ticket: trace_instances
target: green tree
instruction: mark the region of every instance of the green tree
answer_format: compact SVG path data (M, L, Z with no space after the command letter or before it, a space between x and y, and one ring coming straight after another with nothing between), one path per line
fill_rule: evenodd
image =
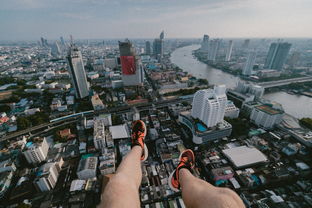
M208 85L208 80L206 79L198 79L199 86L200 85Z
M312 118L303 118L301 119L300 120L300 124L301 124L306 127L310 129L311 131L312 129Z
M0 105L0 112L6 112L7 113L11 111L11 108L7 105Z
M31 127L31 121L29 120L25 117L18 117L17 120L17 126L18 130L23 130L28 128Z

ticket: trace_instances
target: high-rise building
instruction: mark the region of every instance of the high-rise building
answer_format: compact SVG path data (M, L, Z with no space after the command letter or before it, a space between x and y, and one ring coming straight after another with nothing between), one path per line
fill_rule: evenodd
M136 57L135 49L132 44L129 40L127 40L123 42L119 42L120 57L122 70L122 79L125 87L126 86L133 86L142 85L143 83L144 76L143 71L143 67L140 59L137 55Z
M147 55L151 55L151 46L150 41L146 41L145 46L145 52Z
M62 46L65 47L66 45L64 38L61 36L60 39Z
M233 48L233 40L230 40L229 43L226 53L225 61L230 61L231 59L232 52Z
M62 53L62 49L59 41L55 41L54 44L51 45L51 55L56 57L61 55Z
M202 41L201 46L201 50L200 48L201 52L205 53L208 53L209 47L209 36L205 34Z
M193 100L192 106L192 110L191 114L193 118L198 119L199 119L208 127L212 127L223 121L224 117L227 100L226 92L226 88L224 84L219 86L215 86L214 89L210 89L200 90L195 93Z
M211 40L209 45L208 60L210 61L214 61L212 62L216 61L217 54L219 49L220 44L220 40L218 39L213 39L215 40Z
M276 43L272 43L270 46L270 48L266 59L264 67L267 69L271 69L282 70L283 66L286 61L287 57L291 47L291 44L286 42L278 42Z
M161 60L161 59L163 56L163 40L161 39L155 39L153 43L153 53L156 58Z
M26 143L25 148L23 151L23 154L28 162L28 163L37 164L45 160L47 156L49 148L46 138L42 138L44 139L40 139L40 141L34 142L30 142Z
M242 48L247 49L248 48L250 43L250 39L245 39L243 43Z
M78 48L72 45L69 49L67 59L69 66L69 70L71 77L72 83L74 87L77 99L78 98L84 98L88 96L89 96L89 86L87 80L83 62L82 55Z
M248 76L252 75L253 71L253 66L254 66L257 54L256 51L252 51L248 56L248 57L243 69L242 74Z
M43 192L52 190L56 185L57 180L58 180L60 169L59 164L55 162L49 162L51 163L46 163L40 167L37 174L37 178L34 181L34 183L39 190Z
M163 30L160 34L160 39L163 40L164 38L164 32Z
M288 61L289 66L292 68L296 66L300 59L300 52L294 51L296 52L292 53Z

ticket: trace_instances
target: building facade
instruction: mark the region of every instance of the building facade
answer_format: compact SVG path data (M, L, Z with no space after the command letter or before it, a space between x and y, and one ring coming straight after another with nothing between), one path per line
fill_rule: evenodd
M282 70L283 68L284 63L285 63L291 47L291 44L286 42L277 42L271 44L270 47L265 63L264 67L267 69L271 69Z
M244 66L242 73L244 75L249 76L253 74L253 67L255 63L257 54L254 50L253 52L251 52L248 56L247 60Z
M129 40L127 40L123 42L119 42L120 57L122 70L122 79L124 86L135 86L142 85L143 83L144 76L143 71L143 67L140 59L137 55L136 57L135 49L132 44Z
M72 82L73 85L75 90L76 96L78 98L84 98L88 96L89 96L89 88L82 58L82 55L78 48L74 46L71 46L68 54L67 59L69 66L69 70Z
M200 49L202 53L207 53L208 55L209 45L209 36L205 34L202 41L201 45L201 49Z
M253 109L250 116L250 120L256 125L265 129L272 129L275 125L280 123L282 120L284 113L284 111L280 109L274 108L273 107L273 106L267 104L263 104L255 107Z
M202 90L197 91L194 96L192 106L192 111L191 115L196 119L200 119L207 127L212 127L223 120L224 118L226 104L227 102L226 89L225 85L221 85L219 86L215 86L214 89L210 89Z
M49 148L46 138L42 138L44 139L42 141L38 143L28 142L25 146L23 153L27 161L32 164L37 164L45 160L47 156Z
M229 43L226 53L225 61L230 61L231 59L232 52L233 48L233 40L230 40Z

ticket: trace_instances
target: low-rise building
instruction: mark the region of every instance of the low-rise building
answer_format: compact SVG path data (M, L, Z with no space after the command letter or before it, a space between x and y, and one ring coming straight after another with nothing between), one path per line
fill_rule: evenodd
M225 110L225 114L224 116L228 118L238 118L240 110L238 110L240 109L236 107L232 101L227 101L226 107Z
M95 95L93 95L91 99L92 105L94 110L101 110L105 108L105 107L102 101L96 93Z
M87 157L89 158L81 159L78 166L77 173L78 178L82 180L86 180L91 178L95 178L96 176L97 165L98 161L97 157Z
M279 124L282 120L283 114L284 116L284 112L282 109L274 108L273 105L268 104L264 104L254 107L253 109L250 116L250 120L258 126L263 128L265 129L269 129L273 128L276 124Z

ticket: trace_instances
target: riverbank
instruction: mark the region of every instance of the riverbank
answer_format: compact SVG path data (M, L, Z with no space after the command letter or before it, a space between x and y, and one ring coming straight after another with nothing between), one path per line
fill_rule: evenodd
M208 61L206 57L207 56L200 52L200 48L196 50L192 51L192 53L197 60L203 63L216 69L220 70L224 72L238 77L243 80L257 83L258 82L267 82L283 80L296 78L305 77L304 75L298 74L296 73L295 75L294 73L290 74L282 74L281 76L277 77L270 77L266 78L252 79L246 76L242 75L241 69L237 69L231 70L229 66L226 62L220 62L215 64Z
M173 64L192 75L198 78L208 79L209 84L214 85L219 85L223 84L227 86L227 88L233 89L241 79L234 75L227 73L203 63L196 59L192 53L193 51L198 49L201 45L190 45L192 46L183 47L176 50L171 53L170 59ZM279 103L281 103L286 113L287 113L299 119L305 117L312 117L312 110L312 98L306 96L289 94L287 92L272 88L272 92L268 91L265 93L264 98Z

